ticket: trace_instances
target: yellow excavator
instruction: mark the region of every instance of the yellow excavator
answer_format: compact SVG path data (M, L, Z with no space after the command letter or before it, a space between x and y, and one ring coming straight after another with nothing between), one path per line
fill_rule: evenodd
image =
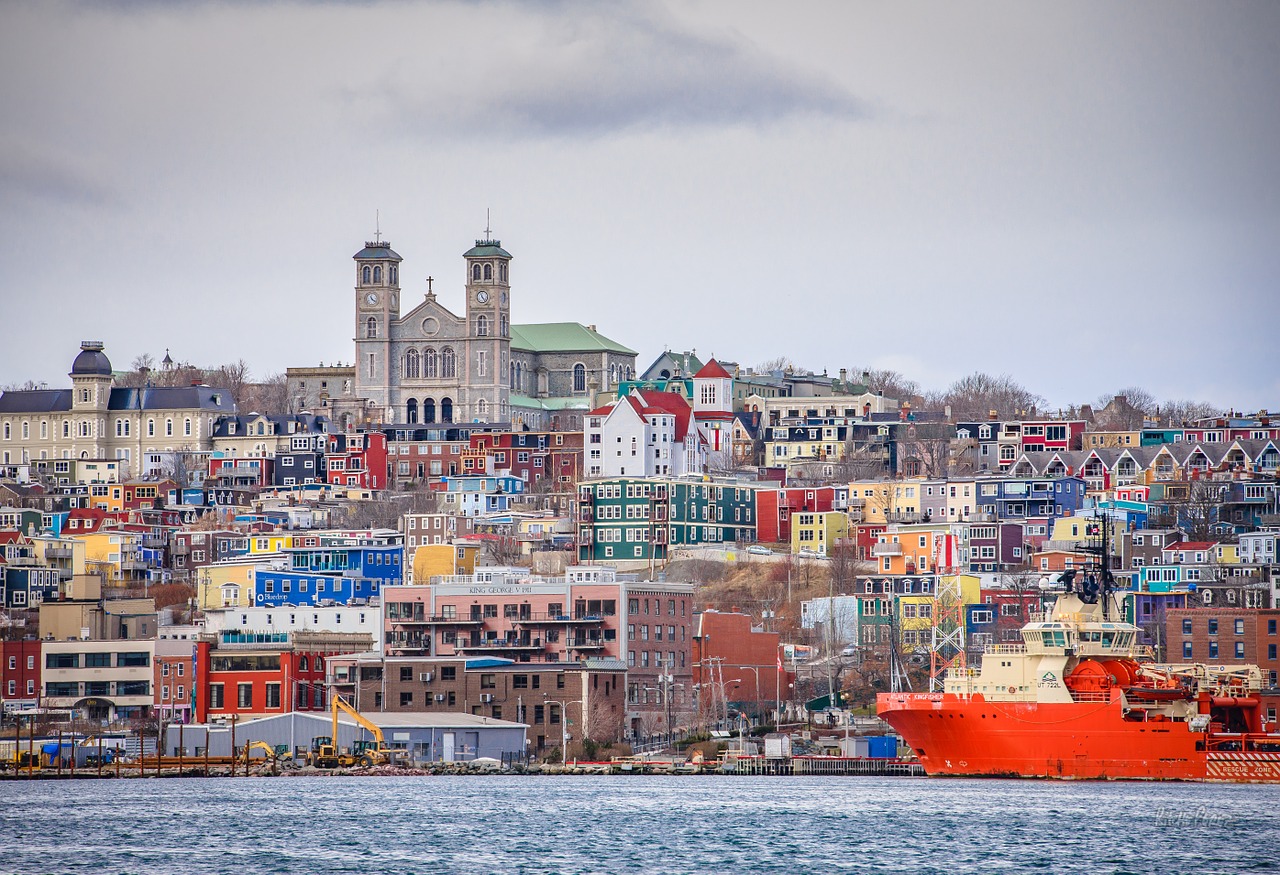
M332 735L314 737L308 756L308 764L321 768L329 768L357 766L368 768L379 765L395 764L401 761L404 751L387 745L384 734L380 728L362 716L358 711L339 696L334 696L332 703ZM357 740L350 750L339 750L335 741L338 736L338 720L340 712L344 712L374 736L373 740Z

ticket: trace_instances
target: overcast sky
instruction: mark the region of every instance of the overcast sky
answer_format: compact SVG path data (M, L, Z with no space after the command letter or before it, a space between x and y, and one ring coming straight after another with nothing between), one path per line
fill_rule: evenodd
M1280 3L1196 3L614 2L270 3L105 1L10 3L0 8L0 237L0 384L36 379L61 387L81 339L101 339L117 369L144 351L208 366L244 358L255 375L353 358L354 254L380 228L401 255L405 310L419 302L430 274L443 304L462 312L463 252L483 233L488 208L494 233L511 253L514 321L580 321L639 351L642 368L667 346L752 364L782 354L817 372L867 364L893 368L936 389L974 370L1010 374L1057 405L1086 401L1126 385L1248 410L1280 407Z

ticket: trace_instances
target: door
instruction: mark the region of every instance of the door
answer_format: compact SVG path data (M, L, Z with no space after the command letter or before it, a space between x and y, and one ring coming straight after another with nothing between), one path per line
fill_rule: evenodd
M445 762L454 762L455 740L455 732L443 732L442 759Z

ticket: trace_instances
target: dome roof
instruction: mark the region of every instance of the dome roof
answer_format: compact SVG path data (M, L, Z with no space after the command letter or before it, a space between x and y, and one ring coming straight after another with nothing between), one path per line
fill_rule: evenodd
M81 351L74 360L70 376L112 376L112 371L111 363L103 351L103 343L96 341L86 341L81 343Z

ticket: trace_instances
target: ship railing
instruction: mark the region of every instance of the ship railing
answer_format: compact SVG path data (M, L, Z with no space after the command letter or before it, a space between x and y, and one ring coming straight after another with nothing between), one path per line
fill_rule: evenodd
M1072 700L1079 703L1102 703L1110 701L1111 692L1107 691L1071 691Z
M984 647L984 654L993 655L1014 655L1027 653L1027 647L1023 644L995 644Z

